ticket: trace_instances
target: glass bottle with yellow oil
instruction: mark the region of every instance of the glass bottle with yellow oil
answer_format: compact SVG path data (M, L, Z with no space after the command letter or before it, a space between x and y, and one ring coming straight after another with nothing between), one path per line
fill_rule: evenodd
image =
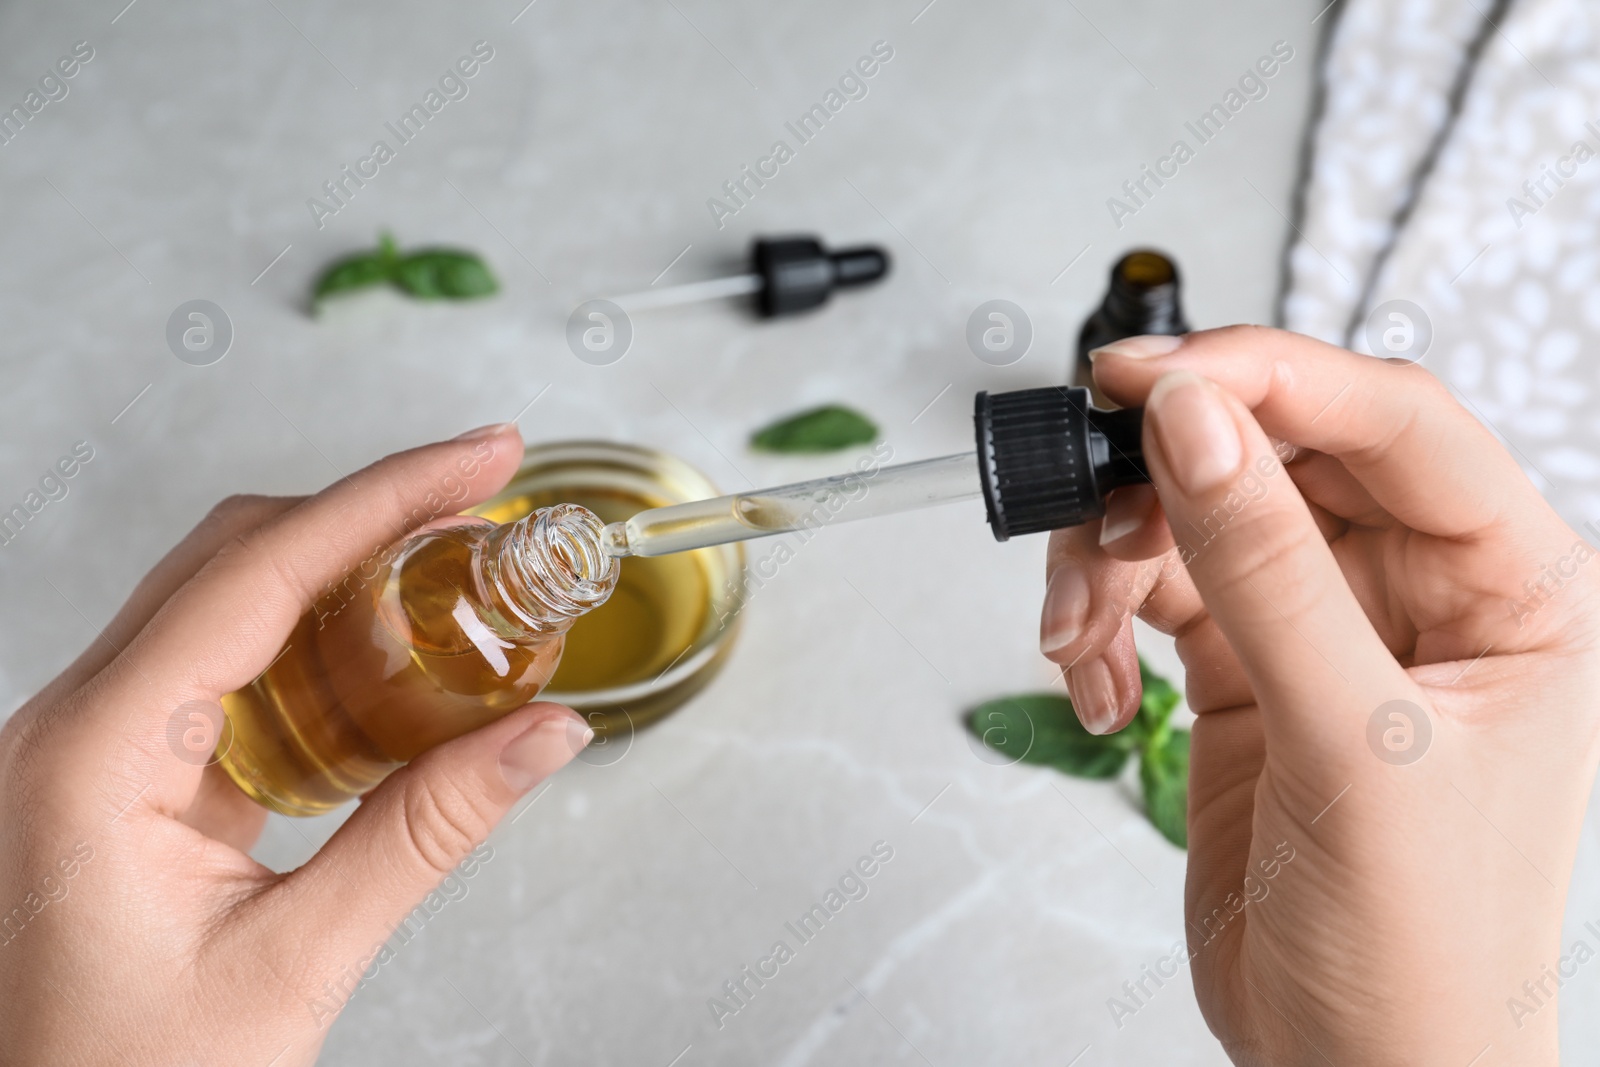
M630 558L622 566L615 590L606 604L577 621L567 636L561 663L544 696L573 708L597 734L582 759L601 766L625 752L635 732L674 712L712 683L730 657L737 640L746 595L743 544L734 542L664 555ZM501 523L562 502L581 505L610 525L651 509L721 496L718 486L682 459L649 447L619 442L588 440L538 443L528 448L522 468L499 495L474 509L475 514Z
M392 546L338 589L323 596L300 620L277 660L252 684L223 698L229 726L219 747L219 762L243 791L270 809L293 815L319 814L366 792L400 766L428 749L500 718L531 701L548 683L560 659L565 634L577 619L605 602L617 584L620 563L603 552L601 520L580 505L558 504L501 525L466 515L437 520Z

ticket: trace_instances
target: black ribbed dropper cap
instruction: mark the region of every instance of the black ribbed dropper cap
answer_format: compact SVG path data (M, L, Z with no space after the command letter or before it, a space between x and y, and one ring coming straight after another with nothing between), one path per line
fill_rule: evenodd
M975 401L975 428L981 482L991 528L997 540L1004 541L1013 536L1077 525L1104 515L1104 496L1117 486L1149 481L1141 446L1142 409L1102 410L1091 406L1087 388L1052 386L997 394L978 392Z
M890 264L888 253L877 246L861 246L829 252L816 238L806 236L757 239L752 250L752 270L762 278L763 285L757 297L757 306L763 316L774 317L814 308L824 303L835 289L864 285L886 277Z

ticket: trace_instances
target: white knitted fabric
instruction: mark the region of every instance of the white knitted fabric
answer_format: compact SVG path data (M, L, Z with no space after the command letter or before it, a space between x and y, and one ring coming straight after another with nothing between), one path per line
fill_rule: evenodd
M1363 307L1355 307L1429 142L1447 118L1446 98L1490 6L1486 0L1339 0L1345 7L1329 48L1325 113L1315 137L1301 238L1292 249L1284 313L1287 327L1370 353L1365 328L1346 336L1346 323L1391 300L1409 300L1432 322L1433 340L1422 361L1507 443L1543 492L1575 527L1600 520L1600 420L1589 402L1600 385L1600 82L1600 5L1574 0L1517 0L1487 37L1456 118Z
M1334 20L1332 41L1321 69L1324 103L1314 138L1311 170L1305 191L1306 211L1291 257L1292 285L1283 304L1287 328L1336 343L1344 343L1345 328L1423 155L1446 121L1448 92L1464 61L1465 48L1483 20L1472 0L1342 0L1324 16Z

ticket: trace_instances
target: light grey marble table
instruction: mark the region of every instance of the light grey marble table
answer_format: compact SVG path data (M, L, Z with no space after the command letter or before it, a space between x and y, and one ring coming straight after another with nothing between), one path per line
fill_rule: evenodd
M227 492L307 492L391 450L517 415L529 441L598 436L655 445L688 458L729 489L829 473L842 461L757 458L742 445L752 427L809 403L846 400L874 414L903 459L968 449L972 392L1054 383L1112 259L1138 242L1169 248L1187 269L1187 303L1196 324L1269 319L1315 45L1314 5L919 0L762 6L700 1L416 4L114 0L108 4L20 4L0 10L0 103L8 107L79 40L94 56L0 151L1 498L8 507L80 439L92 443L94 460L0 554L0 699L13 708L87 644L149 565ZM1118 1025L1106 1003L1182 937L1183 857L1144 822L1134 783L1093 784L974 758L958 719L990 695L1059 684L1036 650L1044 539L993 543L976 504L831 530L808 545L753 602L736 656L714 687L607 766L573 764L492 840L493 858L354 998L328 1038L326 1062L478 1064L1213 1064L1225 1062L1180 975ZM639 317L631 351L610 367L580 363L564 344L565 317L583 297L710 276L740 258L751 235L796 230L889 247L893 277L807 317L761 325L727 304ZM421 306L378 294L308 317L308 282L328 258L367 245L387 226L405 243L448 242L482 249L504 281L500 297L474 306ZM1295 52L1258 99L1118 227L1106 204L1278 40ZM856 900L720 1028L706 1005L878 841L894 853ZM969 313L993 297L1020 303L1036 331L1027 357L1003 369L976 360L963 339ZM235 332L227 357L204 368L179 362L164 339L169 314L191 298L217 302ZM493 56L408 144L386 130L481 40ZM881 40L893 55L808 144L786 130ZM342 816L271 823L256 856L282 870L302 862ZM783 138L794 155L731 216L717 219L706 203ZM382 138L396 151L336 213L306 204ZM1176 675L1171 646L1150 638L1149 657ZM1579 877L1595 884L1595 850L1586 844Z

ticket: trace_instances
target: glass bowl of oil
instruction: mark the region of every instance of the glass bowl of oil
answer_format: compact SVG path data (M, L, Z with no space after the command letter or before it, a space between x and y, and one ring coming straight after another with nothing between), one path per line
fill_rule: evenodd
M541 698L564 703L583 715L602 741L621 737L668 714L699 692L721 671L738 633L745 558L742 544L736 543L657 557L623 559L617 587L608 602L578 620L568 634L560 665ZM470 512L498 522L512 521L540 508L567 501L585 506L607 523L625 520L640 510L720 496L721 491L701 472L675 457L641 446L600 441L573 441L529 445L522 467L503 491Z

